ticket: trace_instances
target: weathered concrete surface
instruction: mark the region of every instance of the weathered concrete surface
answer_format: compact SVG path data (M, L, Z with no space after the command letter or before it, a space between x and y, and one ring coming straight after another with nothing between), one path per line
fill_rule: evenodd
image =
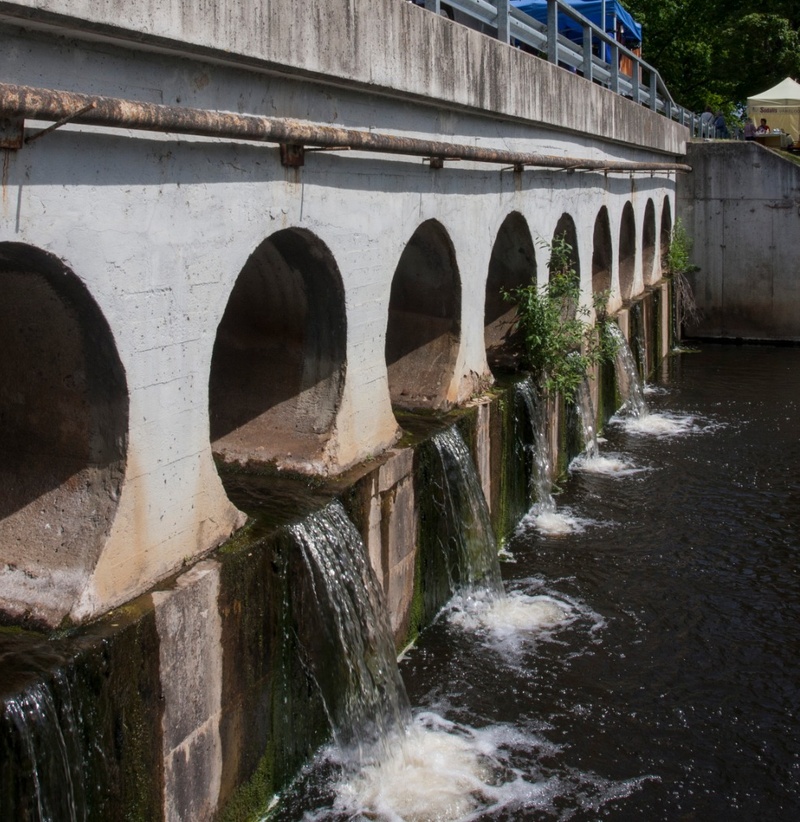
M326 0L324 5L286 0L227 0L198 4L182 0L106 0L23 0L0 3L0 17L29 26L48 26L127 41L138 48L167 50L263 71L299 74L327 84L345 84L413 99L435 100L438 107L469 108L507 119L534 121L553 127L645 147L675 155L683 153L687 130L574 75L411 4L394 0Z
M4 244L0 252L0 350L7 353L0 362L0 436L3 458L0 467L0 538L6 570L3 595L17 604L12 611L35 621L58 621L79 594L103 547L116 511L125 463L127 423L127 388L105 318L75 276L56 258L17 244Z
M384 591L391 628L396 639L401 642L408 632L414 586L417 533L419 525L413 474L413 448L391 449L386 460L360 480L358 497L363 519L361 531L371 564Z
M288 587L302 583L304 563L300 555L266 527L250 533L160 585L137 602L53 642L59 661L83 687L73 687L76 714L70 730L85 729L83 756L103 766L87 772L87 792L102 817L200 821L213 819L268 757L251 796L263 804L246 809L254 814L264 809L277 774L287 780L327 735L319 695L310 676L295 681L288 670L304 666L296 645L296 624L287 619ZM496 458L508 450L512 426L493 431L491 417L514 405L512 386L475 401L474 406L437 421L421 414L427 431L414 446L393 449L366 465L357 466L350 477L321 480L321 498L340 493L358 521L372 564L381 583L397 644L406 640L412 617L416 565L421 542L421 513L425 500L414 492L422 467L415 459L415 448L425 449L425 439L445 425L457 425L471 445L486 496L500 502L506 467ZM314 631L320 617L312 596L295 600L308 630ZM652 297L643 301L644 325L662 328L665 318ZM308 717L316 737L297 739L295 720ZM550 420L555 448L564 442L557 429L564 416L554 410ZM31 681L31 659L22 659L23 683ZM631 311L621 311L622 327ZM668 287L660 283L655 290L662 294ZM652 346L655 333L643 341ZM286 636L295 641L281 647ZM280 745L295 748L287 754ZM54 649L41 658L52 659Z
M695 143L689 146L688 160L694 167L694 173L681 178L678 187L677 213L693 242L692 261L700 269L690 277L701 318L684 330L690 336L768 340L800 340L800 260L797 249L800 242L800 166L755 143L721 142Z
M220 734L220 720L222 709L222 630L218 602L220 582L218 564L212 561L202 561L177 579L174 590L154 592L153 599L159 643L161 685L164 708L162 723L164 754L164 818L170 822L180 820L212 820L217 809L222 770L222 748Z

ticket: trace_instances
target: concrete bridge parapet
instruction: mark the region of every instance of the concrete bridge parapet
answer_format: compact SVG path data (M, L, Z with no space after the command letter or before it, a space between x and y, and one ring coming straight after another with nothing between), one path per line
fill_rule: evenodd
M75 121L15 149L4 149L0 206L0 276L4 287L0 411L9 443L0 538L0 582L5 612L50 624L88 619L132 597L220 544L243 520L223 489L213 460L259 461L314 474L334 474L389 448L399 436L394 407L449 408L486 388L505 361L511 318L499 290L547 276L547 243L564 231L574 247L585 300L607 288L614 309L659 279L674 212L675 173L502 167L462 160L437 169L415 157L307 150L302 167L283 165L278 147L236 140L91 126ZM198 109L299 118L303 121L570 158L652 164L681 159L686 130L567 72L398 0L330 0L323 20L318 5L277 1L204 4L27 0L0 3L0 81ZM47 123L28 120L24 135L39 136Z

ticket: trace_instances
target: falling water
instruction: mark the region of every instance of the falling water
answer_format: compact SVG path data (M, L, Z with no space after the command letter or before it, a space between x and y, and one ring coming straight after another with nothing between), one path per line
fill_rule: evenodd
M545 404L539 399L534 382L531 377L514 385L516 397L521 400L526 410L532 434L532 463L530 495L537 514L555 513L556 505L553 495L553 470L551 452L548 435Z
M388 738L390 733L406 726L410 720L410 709L397 665L395 650L382 593L360 536L339 502L334 502L289 528L291 535L301 550L318 616L317 634L313 639L316 651L322 643L325 652L317 654L307 647L303 647L307 665L319 687L337 744L360 757L367 748Z
M588 376L584 378L578 387L576 398L576 403L579 419L581 423L585 453L586 457L590 460L597 459L600 453L596 428L596 418Z
M499 566L497 545L493 532L487 505L471 455L461 435L454 426L436 434L432 439L438 458L441 478L439 485L440 497L436 502L441 522L445 527L440 530L440 541L445 552L451 592L478 587L500 595L503 589Z
M640 378L635 358L623 333L615 323L609 322L607 326L608 331L617 343L615 366L619 388L624 400L621 410L623 425L628 433L664 437L685 434L696 430L696 421L692 415L668 413L651 413L645 398L644 386Z
M6 700L0 719L0 809L3 818L79 822L86 819L83 767L78 731L69 685L63 673L57 671L51 684L38 682L19 695Z
M623 410L635 419L645 419L650 413L645 399L643 385L641 381L635 359L627 340L617 324L610 321L607 325L608 332L617 344L615 364L619 388L624 400Z
M478 730L447 720L430 710L412 718L394 656L382 598L358 535L337 502L290 529L302 552L320 614L319 632L327 631L336 657L344 658L347 670L345 694L321 687L337 745L320 752L312 764L272 807L269 819L307 818L321 821L360 818L404 819L428 822L463 819L482 807L499 807L519 801L520 796L542 790L508 767L506 748L535 745L536 741L505 728ZM453 595L448 613L468 617L487 630L495 630L499 620L506 626L510 619L532 632L566 618L567 612L538 596L505 597L488 509L469 450L456 427L432 436L432 485L429 501L433 506L438 547ZM328 679L324 666L308 662L316 681Z
M599 441L596 429L595 416L591 393L591 389L588 378L584 378L578 389L576 397L576 404L586 450L572 461L569 470L618 477L628 476L634 473L639 473L642 469L637 467L629 457L618 453L601 453Z

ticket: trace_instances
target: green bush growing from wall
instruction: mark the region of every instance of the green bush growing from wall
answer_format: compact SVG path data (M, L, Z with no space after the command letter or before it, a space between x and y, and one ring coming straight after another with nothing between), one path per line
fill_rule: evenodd
M691 254L693 243L686 230L680 218L677 218L673 227L668 250L665 258L667 273L673 280L675 316L676 329L680 332L687 325L693 324L700 319L700 313L697 307L689 277L697 272L699 268L691 263Z
M523 363L543 384L548 392L557 393L569 402L573 401L578 388L597 363L612 361L616 350L614 341L604 330L608 293L604 291L594 295L594 305L597 325L590 324L591 310L580 302L580 279L573 262L573 249L563 235L555 238L550 246L549 281L539 288L534 282L503 292L504 299L515 303L517 308L517 326L523 337Z

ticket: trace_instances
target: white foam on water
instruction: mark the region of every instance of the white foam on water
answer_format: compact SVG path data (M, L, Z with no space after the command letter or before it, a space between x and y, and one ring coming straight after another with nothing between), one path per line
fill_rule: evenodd
M553 631L574 621L578 613L571 604L548 594L531 594L521 590L515 590L502 597L492 597L476 593L454 597L448 605L447 616L449 622L469 633L474 633L487 640L493 645L506 646L508 651L515 650L520 643L533 638L547 638L552 635Z
M516 563L517 559L513 552L511 552L505 544L500 549L498 553L498 558L501 563Z
M497 725L479 730L453 723L432 712L425 712L417 715L409 728L382 748L387 753L363 765L357 772L345 777L336 787L336 798L330 815L343 815L349 819L374 819L389 822L465 822L482 814L510 807L551 807L556 780L535 776L531 779L509 764L514 752L522 751L535 757L545 752L553 754L556 747L511 726ZM312 818L320 820L327 816L315 814Z
M594 635L605 626L605 620L584 604L549 588L543 579L532 578L515 582L505 596L499 597L488 591L474 591L454 596L443 611L449 624L471 635L500 654L512 667L518 663L521 652L533 650L538 642L558 641L559 634L579 620L588 627L590 635Z
M535 505L531 510L522 520L519 527L524 528L533 527L542 534L549 536L562 536L568 534L584 532L588 526L597 524L594 520L579 517L566 508L556 510L552 509L541 510Z
M659 386L649 383L645 383L643 387L643 393L646 395L665 395L669 394L669 389L663 386Z
M561 748L531 732L505 724L492 725L478 729L452 722L431 711L417 713L410 727L379 748L383 752L355 768L352 763L338 761L343 774L334 787L335 795L332 805L303 815L306 822L322 822L326 820L376 820L380 822L472 822L501 814L503 818L528 818L533 814L567 820L578 810L598 810L607 803L633 794L650 776L614 781L572 768L544 771L538 763L545 758L551 762L563 753ZM337 751L328 749L327 760L336 763Z
M650 413L640 417L614 417L613 421L621 425L627 433L638 435L648 435L662 437L667 437L698 433L703 430L693 415L685 415L661 413Z
M650 470L650 469L636 466L632 461L618 454L610 453L591 457L586 454L582 454L572 460L568 470L573 471L616 477L628 476Z

